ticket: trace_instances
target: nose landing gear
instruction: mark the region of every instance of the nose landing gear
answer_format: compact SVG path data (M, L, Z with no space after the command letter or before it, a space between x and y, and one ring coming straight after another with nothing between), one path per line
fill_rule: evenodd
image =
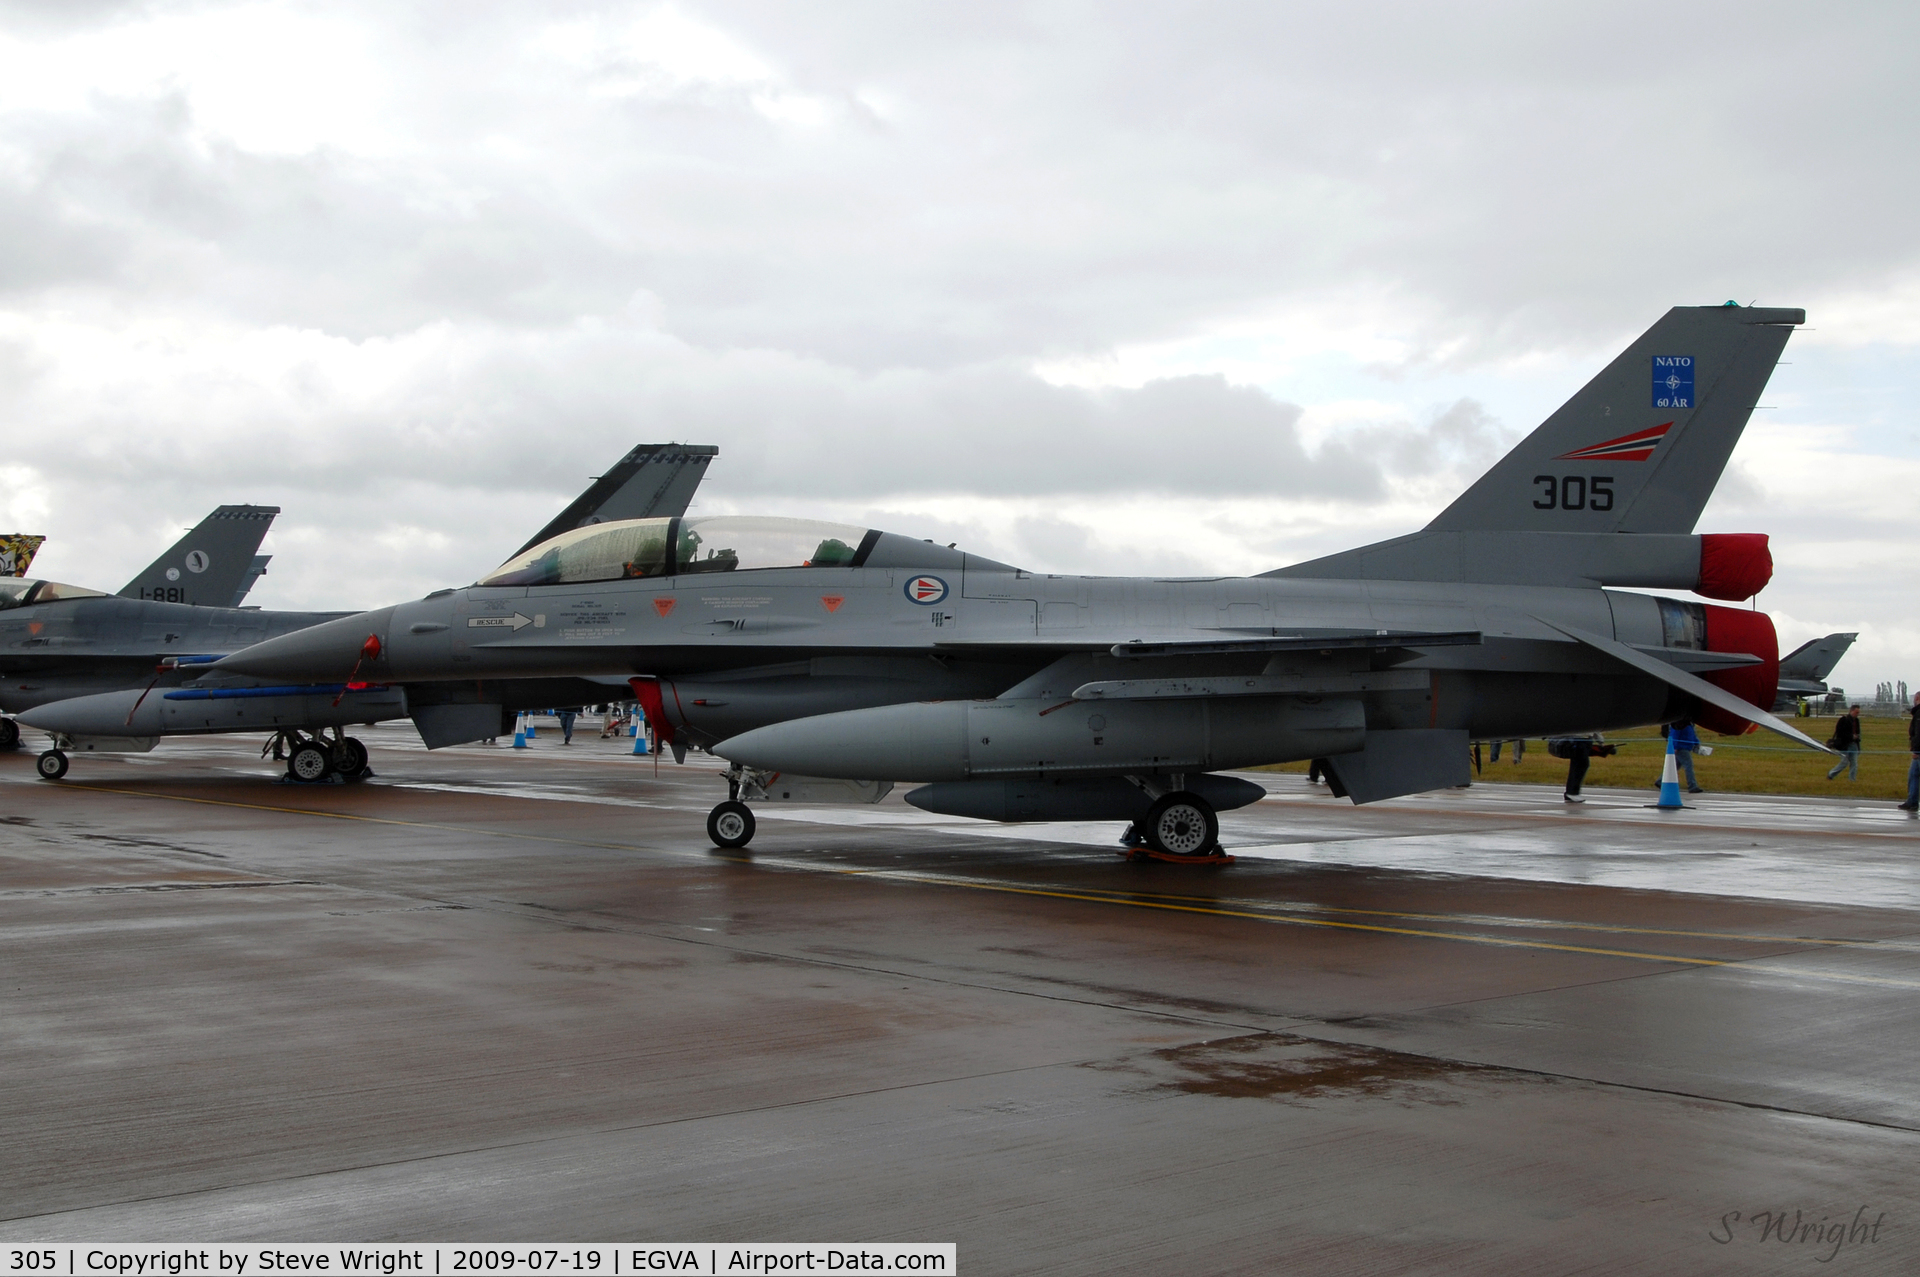
M707 817L707 831L710 839L716 846L726 849L736 849L746 846L756 831L756 820L751 810L744 803L731 799L717 805Z

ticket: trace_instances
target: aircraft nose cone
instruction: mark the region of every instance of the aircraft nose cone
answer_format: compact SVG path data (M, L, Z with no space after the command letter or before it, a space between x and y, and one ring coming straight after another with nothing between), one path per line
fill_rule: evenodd
M393 609L389 608L323 623L259 643L222 658L210 667L216 671L304 683L342 682L351 677L370 680L381 678L386 671L384 638Z
M37 707L16 716L21 724L46 732L74 736L153 735L158 717L158 698L163 694L155 690L143 704L141 691L130 690L68 699Z

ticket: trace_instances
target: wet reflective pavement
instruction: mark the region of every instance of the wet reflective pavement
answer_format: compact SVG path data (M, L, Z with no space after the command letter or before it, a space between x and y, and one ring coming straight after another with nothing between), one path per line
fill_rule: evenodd
M966 1272L1914 1272L1920 1255L1920 826L1887 804L1704 795L1685 813L1649 811L1650 791L1592 791L1584 808L1532 787L1482 786L1356 809L1293 776L1261 776L1274 795L1222 820L1236 866L1205 870L1122 861L1112 825L1009 827L938 817L906 807L759 806L760 833L745 853L711 849L703 817L723 792L710 760L657 768L615 740L424 752L405 726L364 731L378 778L351 787L278 785L250 741L169 742L148 757L81 757L58 786L35 779L27 751L0 759L0 1239L957 1240Z

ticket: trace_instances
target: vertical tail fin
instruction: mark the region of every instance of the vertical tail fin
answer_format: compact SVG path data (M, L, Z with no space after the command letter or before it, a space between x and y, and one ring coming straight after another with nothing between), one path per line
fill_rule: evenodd
M0 534L0 576L26 577L31 563L46 538L40 535L26 534Z
M1780 671L1783 679L1819 682L1825 680L1858 637L1857 633L1840 632L1810 641L1780 660Z
M229 607L253 566L254 554L281 508L249 505L225 505L219 507L118 592L120 596L216 607Z
M1674 307L1427 526L1434 531L1494 531L1690 533L1719 479L1794 326L1805 322L1804 310L1736 307Z
M508 558L514 557L555 536L592 523L651 517L676 517L684 515L718 448L710 445L638 445Z

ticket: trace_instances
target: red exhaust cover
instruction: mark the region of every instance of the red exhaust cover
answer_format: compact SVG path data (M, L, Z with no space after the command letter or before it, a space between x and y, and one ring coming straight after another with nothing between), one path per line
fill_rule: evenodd
M1702 548L1699 580L1694 588L1697 593L1714 598L1733 601L1750 599L1770 582L1773 566L1766 534L1706 534L1701 537Z
M1761 664L1703 674L1705 680L1762 709L1771 709L1778 691L1779 659L1777 636L1769 615L1760 612L1704 604L1707 651L1751 654L1761 658ZM1701 704L1695 722L1724 735L1737 735L1755 730L1755 725L1709 705Z

